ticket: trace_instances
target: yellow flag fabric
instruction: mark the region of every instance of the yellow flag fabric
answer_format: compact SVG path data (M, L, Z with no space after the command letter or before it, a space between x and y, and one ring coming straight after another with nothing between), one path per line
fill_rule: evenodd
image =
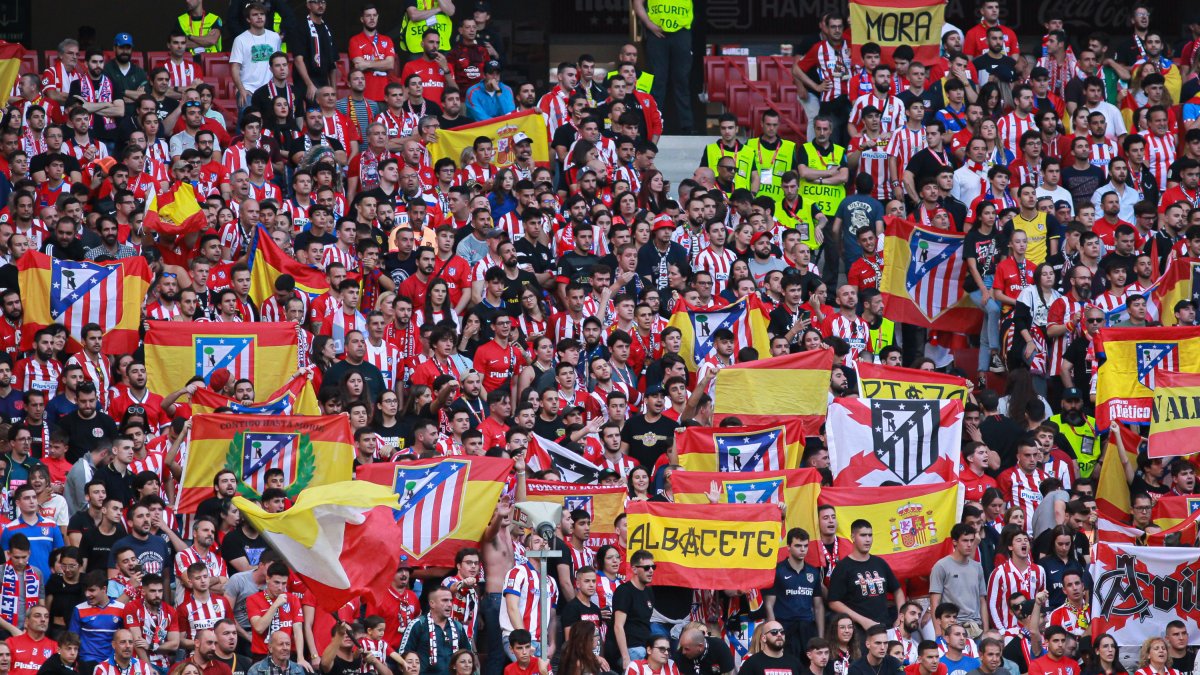
M164 396L183 388L193 376L202 376L207 384L218 369L228 370L231 382L244 378L251 380L257 391L276 391L288 383L296 369L298 354L298 338L296 324L289 322L234 323L149 321L144 343L150 390Z
M585 485L555 481L529 480L527 484L527 500L532 501L543 501L562 505L567 512L579 509L586 510L591 517L592 524L589 538L585 545L594 550L604 545L619 543L615 520L624 513L624 505L627 494L625 487L615 486Z
M1154 394L1148 442L1148 456L1152 458L1173 457L1187 453L1195 449L1195 431L1200 424L1200 374L1188 373L1159 373Z
M951 399L966 402L970 387L970 383L962 377L910 368L881 365L862 361L854 365L858 374L859 393L863 398L922 400Z
M817 469L805 468L779 471L739 472L714 472L678 471L671 474L671 486L676 503L691 504L709 504L708 493L715 487L720 503L744 504L749 503L786 504L784 529L803 528L812 539L818 537L817 511L821 477Z
M1113 422L1142 425L1150 423L1154 391L1160 374L1167 372L1200 373L1200 326L1182 327L1143 327L1103 328L1095 338L1095 351L1101 364L1097 372L1096 419L1098 429L1105 432Z
M750 295L724 307L709 309L695 309L686 302L678 303L668 325L681 330L682 343L679 355L683 359L689 370L695 371L705 359L712 355L715 348L712 336L718 330L723 328L732 332L734 337L734 356L743 348L754 347L760 355L769 353L770 341L768 330L768 310L757 295Z
M774 425L786 423L789 419L798 418L803 422L806 435L816 435L824 422L828 404L829 377L833 362L833 350L818 350L768 358L723 368L718 372L714 390L714 424L728 417L738 417L744 425Z
M501 167L511 164L516 159L514 137L519 133L526 135L532 142L532 159L540 166L549 167L550 158L549 137L546 122L539 110L512 113L503 116L450 129L440 129L437 133L437 140L428 146L433 163L446 156L459 164L463 150L472 148L474 140L481 135L492 138L495 146L495 164Z

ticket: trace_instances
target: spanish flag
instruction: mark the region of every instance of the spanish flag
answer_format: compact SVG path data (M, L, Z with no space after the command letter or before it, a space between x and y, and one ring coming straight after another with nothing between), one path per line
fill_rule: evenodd
M143 223L145 228L161 234L174 235L184 235L205 230L208 226L206 216L200 208L198 199L192 184L184 182L180 182L173 185L166 191L153 197L147 207Z
M619 544L616 522L617 518L623 515L627 493L625 487L615 486L583 485L553 481L529 480L527 484L527 500L532 501L543 501L562 505L565 513L580 509L587 511L592 520L590 537L586 543L588 548L595 550L604 545Z
M884 298L884 316L897 323L907 323L927 328L964 333L979 333L983 316L963 288L963 282L969 274L963 257L964 234L938 230L901 219L891 219L887 225L884 256L887 261L882 274L879 289Z
M859 395L865 398L922 400L949 399L966 402L971 387L969 382L964 378L952 375L916 369L875 364L860 360L855 366L858 375Z
M117 261L100 263L81 261L59 260L35 251L29 251L17 262L18 278L24 306L24 323L22 331L21 350L32 350L34 335L38 330L54 323L65 325L69 334L67 351L73 353L81 350L82 328L89 323L98 324L104 332L103 352L108 355L130 353L138 348L142 307L152 276L146 259L138 256Z
M714 348L712 335L719 329L729 329L734 335L734 354L746 347L754 347L762 358L769 354L770 340L767 330L768 321L765 306L756 295L750 295L724 307L702 310L693 308L684 301L678 303L668 325L678 328L682 334L681 356L690 370L696 370L704 359L712 354Z
M1163 372L1157 375L1157 385L1154 391L1148 442L1148 456L1152 458L1171 457L1189 453L1195 449L1193 434L1200 425L1200 374Z
M149 321L144 343L150 390L163 396L183 388L192 377L201 376L207 384L215 370L226 368L232 381L244 378L253 381L257 390L275 391L288 383L298 364L298 337L296 324L289 322L268 322L246 323Z
M437 134L437 141L429 145L431 165L441 158L448 157L459 163L464 150L472 147L475 139L480 136L487 136L495 141L495 164L502 167L513 163L516 158L514 136L521 132L532 141L532 158L538 166L550 167L550 152L548 128L540 110L514 112L503 116L448 129L440 129Z
M6 105L10 95L15 90L15 85L20 75L20 69L25 51L24 47L18 43L12 43L0 40L0 106Z
M1200 525L1200 497L1192 496L1166 495L1162 497L1155 503L1152 516L1154 524L1163 529L1159 532L1147 535L1147 545L1195 546Z
M631 556L639 550L652 552L656 567L655 584L706 589L758 589L772 585L782 539L780 510L776 504L688 504L635 501L627 505L628 531L627 555Z
M960 518L962 500L958 482L947 482L939 484L873 488L869 490L858 488L823 488L819 497L820 505L834 505L838 521L837 538L851 541L851 525L855 520L864 519L871 523L874 535L871 554L884 557L898 579L927 575L935 562L950 551L953 545L948 533Z
M817 469L805 468L779 471L745 472L737 473L690 471L677 471L671 474L671 486L676 504L710 504L708 494L715 491L721 504L780 504L785 505L784 533L793 528L803 528L813 540L820 536L816 516L821 478Z
M723 472L770 471L798 468L804 447L805 429L801 419L792 417L778 424L723 427L683 427L676 430L675 446L679 465L686 471L719 471Z
M399 496L393 540L400 549L400 561L410 566L453 566L457 550L467 546L477 546L491 519L513 467L512 459L466 456L433 458L401 463L379 463L358 467L357 479L387 486Z
M378 581L388 577L399 566L399 548L395 546L394 515L398 506L397 494L386 487L358 481L346 481L306 488L300 492L291 508L279 513L267 513L258 504L237 495L233 501L243 515L301 578L321 608L328 612L336 612L348 602L364 597L378 601L374 594L386 592L387 584Z
M1099 511L1114 521L1125 521L1131 513L1130 491L1123 464L1118 453L1125 452L1131 466L1136 465L1136 457L1141 439L1138 433L1118 423L1114 428L1118 433L1108 433L1103 457L1097 479L1096 498ZM1118 436L1123 449L1118 445Z
M1096 336L1097 359L1102 362L1098 370L1096 419L1099 430L1108 430L1111 421L1142 425L1150 423L1154 391L1160 375L1165 372L1200 373L1200 327L1153 327L1149 328L1103 328Z
M1174 308L1176 303L1181 300L1191 300L1193 296L1193 288L1197 287L1196 283L1200 270L1200 259L1185 257L1174 259L1159 279L1152 298L1158 303L1163 326L1175 326Z
M290 274L295 281L297 290L307 294L312 299L330 290L327 277L321 270L304 265L286 254L272 239L261 223L257 228L248 256L248 264L251 274L251 286L249 294L252 300L259 305L274 294L276 279L283 274Z
M797 419L803 424L805 435L816 435L824 421L828 405L829 379L833 361L833 350L817 350L768 358L739 364L721 369L716 378L714 393L714 424L728 417L736 417L745 425L765 424L770 425L785 424L788 420Z
M229 469L235 473L238 483L238 493L250 499L258 499L266 487L266 472L272 469L282 469L288 497L294 499L306 488L346 481L352 479L355 454L349 420L345 415L315 416L266 416L231 414L201 414L193 416L188 441L188 459L181 477L176 509L178 513L193 513L201 502L212 495L213 479L220 470Z
M230 412L240 414L279 415L320 415L320 410L308 375L302 373L296 375L280 389L258 402L248 403L234 400L218 393L207 387L200 387L189 397L193 414L214 412L219 408L228 408Z

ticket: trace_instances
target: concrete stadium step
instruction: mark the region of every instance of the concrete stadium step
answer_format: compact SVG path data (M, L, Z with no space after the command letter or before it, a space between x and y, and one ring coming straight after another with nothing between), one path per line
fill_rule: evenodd
M657 145L659 151L654 163L671 185L671 198L677 198L678 193L677 189L681 180L691 178L698 165L699 160L706 144L712 141L716 137L698 136L668 135L661 137Z

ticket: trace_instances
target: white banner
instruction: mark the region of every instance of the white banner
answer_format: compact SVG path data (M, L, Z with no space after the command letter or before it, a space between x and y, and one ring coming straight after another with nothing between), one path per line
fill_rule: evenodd
M845 397L837 399L829 406L827 418L828 446L835 487L874 487L886 484L923 485L957 480L961 453L961 432L964 407L959 400L895 400Z
M1182 620L1189 630L1189 644L1200 644L1200 548L1153 547L1097 543L1091 569L1095 589L1091 605L1092 635L1111 634L1121 646L1141 645L1148 637L1161 637L1167 623L1173 620Z

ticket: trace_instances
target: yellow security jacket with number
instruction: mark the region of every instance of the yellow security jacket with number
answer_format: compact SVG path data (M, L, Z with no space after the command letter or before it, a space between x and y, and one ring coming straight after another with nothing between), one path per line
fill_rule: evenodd
M649 19L667 33L672 33L682 30L687 30L691 28L694 14L692 0L647 0L647 12Z
M718 141L707 145L705 149L705 154L706 166L711 169L716 173L719 160L725 156L732 156L735 161L735 170L737 157L740 150L732 152L724 149Z
M429 20L421 21L410 21L406 11L402 24L402 35L399 42L408 53L419 54L423 52L421 44L423 35L428 28L435 28L440 36L439 50L447 52L450 48L450 36L453 30L451 19L443 13L437 14ZM421 11L427 11L438 7L436 0L416 0L416 10Z
M178 22L182 31L189 37L193 38L206 36L220 20L218 16L212 13L206 13L204 17L199 21L194 20L187 12L178 16ZM217 53L222 51L222 38L218 37L218 41L213 45L206 48L203 52L212 53Z
M774 215L775 220L785 227L797 230L800 234L802 242L815 252L819 247L815 235L815 229L812 222L811 211L808 206L801 199L799 207L793 216L785 205L785 201L781 198L776 204Z
M766 195L778 202L782 199L781 177L786 172L792 170L795 159L796 146L793 142L780 139L781 144L777 151L760 148L760 139L755 138L749 140L738 154L737 173L734 187L750 189L753 174L764 169L771 169L770 182L760 181L759 188L755 196ZM771 166L759 166L772 160Z
M845 185L834 185L800 180L800 195L806 204L819 204L821 211L825 213L827 217L832 218L841 202L845 198L846 190ZM831 144L831 155L822 155L812 142L805 142L804 147L808 168L815 170L824 170L831 167L841 166L845 155L845 148L835 144Z

